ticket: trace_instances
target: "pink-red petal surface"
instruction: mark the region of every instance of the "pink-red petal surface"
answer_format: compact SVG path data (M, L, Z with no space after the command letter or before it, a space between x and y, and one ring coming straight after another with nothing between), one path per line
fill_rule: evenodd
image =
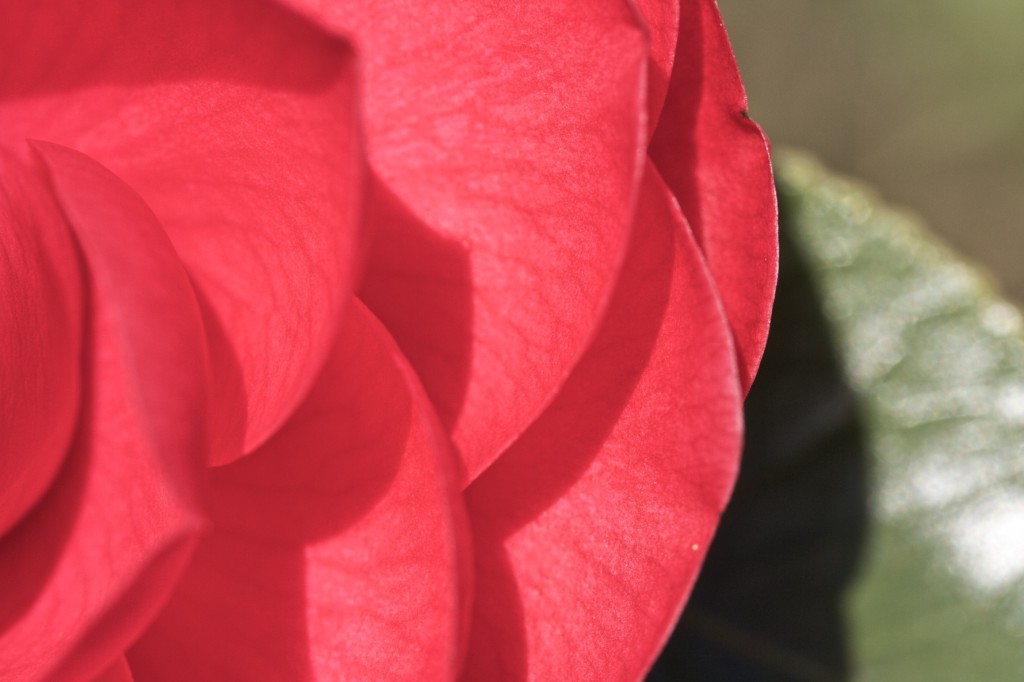
M76 440L56 481L42 500L18 526L0 540L0 583L5 594L0 606L0 679L11 682L46 680L74 682L91 679L105 669L139 633L165 599L187 559L202 521L197 511L196 485L206 449L203 329L189 281L169 242L147 207L124 184L89 158L65 148L39 143L61 205L82 247L90 285L83 384L86 388Z
M134 682L133 676L125 658L120 655L117 660L91 682Z
M324 25L351 37L365 61L366 136L370 163L393 203L379 212L397 217L387 228L389 238L377 238L362 295L412 361L464 461L466 481L475 477L549 402L585 348L602 316L626 246L647 137L645 125L645 41L636 12L623 0L508 2L389 0L289 0ZM452 298L443 318L419 308L420 286L430 281L442 283ZM415 246L426 243L443 257L424 256Z
M37 168L19 161L14 154L0 146L0 416L0 537L11 528L41 496L56 474L71 440L79 409L82 326L82 292L81 275L71 236L43 175Z
M139 680L177 682L348 680L398 680L423 681L452 679L459 663L463 582L469 579L460 566L468 537L450 455L421 388L383 327L361 306L354 307L324 372L305 401L282 430L251 456L213 471L211 501L214 530L201 544L190 568L164 612L128 657Z
M653 662L690 590L737 471L740 442L740 396L729 333L699 253L670 195L655 171L648 170L633 243L607 317L595 341L552 406L466 493L475 544L476 591L472 636L464 680L639 680Z
M243 441L248 449L267 438L301 400L327 355L353 275L358 239L356 208L362 169L355 131L353 60L348 46L270 0L89 0L35 0L0 3L0 141L30 138L57 142L90 154L130 184L154 210L201 291L213 333L227 335L228 357L217 363L219 404L233 400L240 375L248 409L241 419L217 419L217 426L249 424ZM234 445L213 454L218 463L242 454L242 433L218 438Z
M759 128L746 115L746 98L728 39L714 0L684 0L680 6L680 32L670 86L662 114L650 145L650 156L678 200L700 246L722 298L737 349L741 379L745 392L750 386L766 342L778 266L777 211L767 141Z
M648 120L647 124L648 136L652 135L658 123L667 93L676 54L676 42L679 34L680 4L672 0L634 0L647 30L648 42L647 98Z

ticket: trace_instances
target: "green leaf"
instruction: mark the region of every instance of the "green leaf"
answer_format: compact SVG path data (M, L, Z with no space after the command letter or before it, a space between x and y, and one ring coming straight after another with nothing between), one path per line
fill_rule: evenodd
M908 216L885 207L866 189L831 175L809 158L791 153L776 155L782 228L779 291L765 361L745 406L748 429L741 477L692 598L649 680L806 680L995 681L1024 679L1024 339L1019 311L996 295L990 284Z
M874 461L874 485L866 559L849 598L850 633L860 680L1024 680L1024 339L1020 312L997 295L985 277L960 259L910 217L887 208L865 189L831 176L807 157L784 155L779 158L781 200L790 205L789 228L815 280L850 383L861 404L868 445Z

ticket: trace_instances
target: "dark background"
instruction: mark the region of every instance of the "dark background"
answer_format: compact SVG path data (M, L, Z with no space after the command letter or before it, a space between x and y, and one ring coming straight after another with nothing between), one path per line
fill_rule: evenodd
M751 116L764 127L775 145L805 148L836 170L871 183L889 201L918 213L956 248L994 273L1005 291L1019 303L1024 301L1024 269L1019 265L1024 251L1024 0L718 0L749 95Z

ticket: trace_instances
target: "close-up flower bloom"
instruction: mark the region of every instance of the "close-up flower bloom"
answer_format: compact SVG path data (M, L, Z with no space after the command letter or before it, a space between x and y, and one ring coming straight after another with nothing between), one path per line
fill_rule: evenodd
M346 2L339 0L16 0L0 5L0 545L0 680L633 680L643 678L680 614L737 474L742 431L741 405L764 348L776 272L776 209L765 138L746 116L742 86L714 1Z

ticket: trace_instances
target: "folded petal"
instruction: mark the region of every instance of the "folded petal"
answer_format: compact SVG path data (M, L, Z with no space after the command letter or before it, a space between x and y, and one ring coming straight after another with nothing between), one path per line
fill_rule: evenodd
M70 233L41 170L18 160L14 154L0 146L0 306L0 449L0 536L11 528L43 494L57 473L72 438L79 407L83 293L79 265Z
M546 406L586 347L604 311L626 247L647 135L644 125L646 49L639 21L628 3L617 0L555 0L540 3L301 0L289 0L327 26L352 37L366 59L365 90L367 143L372 167L401 208L380 213L405 215L385 227L394 238L375 240L363 296L413 362L463 458L467 480L476 476ZM434 317L427 309L414 316L421 283L430 280L443 283L459 301L457 317ZM412 245L428 241L451 253L444 259L421 258Z
M341 306L350 289L358 235L355 207L362 165L356 144L352 55L347 45L270 1L194 0L167 2L126 0L9 2L0 5L0 64L13 65L0 71L0 136L6 139L35 138L61 143L92 155L131 185L154 210L200 289L235 360L216 363L219 370L235 365L233 376L220 377L221 391L247 394L247 416L245 448L253 448L286 419L314 380L333 339ZM240 455L240 446L214 454L218 463ZM241 374L244 392L229 385Z
M647 29L649 45L647 79L648 120L647 124L648 134L652 134L657 126L668 89L676 53L676 43L679 33L680 6L678 2L662 0L634 0Z
M0 540L0 579L5 595L0 604L0 679L78 681L96 677L135 638L162 603L184 565L202 523L197 501L197 484L207 453L204 334L188 278L167 238L144 203L108 171L79 153L52 145L36 145L47 165L61 206L80 243L90 283L83 385L83 409L74 444L54 485L23 521Z
M135 682L131 670L123 656L120 656L116 661L92 681L94 682Z
M476 592L466 680L641 680L669 633L690 590L737 471L740 442L740 398L734 356L725 320L699 253L664 183L649 169L644 186L633 244L607 317L593 345L550 408L466 493L475 544Z
M137 677L149 681L289 680L451 680L458 665L464 572L467 530L462 522L453 464L421 387L382 326L361 305L353 309L325 370L305 401L279 433L249 457L213 471L211 504L215 531L203 541L190 568L164 612L128 656Z
M760 129L746 116L746 97L715 0L689 0L681 3L677 52L665 106L650 146L650 156L680 203L719 289L739 356L740 375L745 392L749 388L764 349L778 268L777 211L767 141Z

